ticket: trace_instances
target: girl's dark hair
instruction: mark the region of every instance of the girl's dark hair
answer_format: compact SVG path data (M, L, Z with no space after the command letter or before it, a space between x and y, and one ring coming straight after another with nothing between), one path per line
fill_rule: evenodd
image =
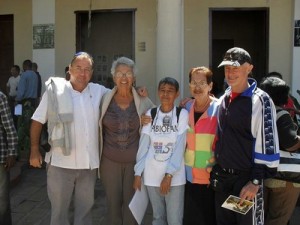
M261 82L260 87L262 90L269 94L273 101L276 106L281 106L287 103L290 89L288 85L281 79L277 77L267 77Z
M173 78L169 77L164 77L166 78L161 79L158 85L158 89L163 85L168 84L175 87L177 93L179 90L179 84L177 80Z

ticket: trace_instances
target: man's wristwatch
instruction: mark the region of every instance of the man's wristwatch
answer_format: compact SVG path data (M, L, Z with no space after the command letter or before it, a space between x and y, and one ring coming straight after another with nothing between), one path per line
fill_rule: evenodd
M172 174L166 173L165 172L165 176L169 178L172 178L173 177Z
M260 185L261 183L261 181L257 179L254 179L250 182L252 182L252 184L256 185Z

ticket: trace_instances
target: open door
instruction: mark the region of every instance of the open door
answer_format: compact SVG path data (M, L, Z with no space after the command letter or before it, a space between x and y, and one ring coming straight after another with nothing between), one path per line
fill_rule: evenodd
M90 30L88 30L88 12L77 12L76 15L77 20L76 37L76 51L85 51L91 54L94 59L94 72L92 81L103 85L110 88L114 87L110 71L113 60L119 57L124 56L128 57L134 60L134 22L135 10L119 10L102 11L93 11L91 17Z
M218 68L219 65L226 51L227 50L232 47L241 47L248 51L251 56L254 65L253 76L260 83L261 78L268 73L268 45L269 35L268 31L269 23L269 13L268 8L256 8L252 9L246 8L234 8L232 9L210 9L210 14L211 38L210 43L211 51L210 65L214 74L213 77L214 84L213 93L217 96L223 93L224 81L224 72L223 68Z
M13 21L13 15L0 15L0 35L1 33L0 42L0 81L1 79L0 86L0 90L6 94L6 84L10 76L10 69L14 64L14 42ZM23 65L19 65L20 67Z

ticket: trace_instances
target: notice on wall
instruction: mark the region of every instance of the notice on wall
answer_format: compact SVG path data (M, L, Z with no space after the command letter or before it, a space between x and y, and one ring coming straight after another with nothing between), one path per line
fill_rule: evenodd
M54 24L36 24L38 25L33 25L33 49L49 49L54 48Z

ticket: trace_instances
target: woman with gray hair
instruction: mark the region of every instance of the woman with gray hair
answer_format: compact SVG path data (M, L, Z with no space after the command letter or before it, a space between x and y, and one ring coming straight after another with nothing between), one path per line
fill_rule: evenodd
M107 224L114 225L131 225L136 224L135 220L128 206L133 196L134 192L132 185L134 178L134 166L139 143L140 131L142 126L140 122L140 116L154 105L148 97L142 97L138 95L134 87L136 69L134 61L126 57L122 57L114 61L112 65L111 72L115 86L112 91L106 94L102 99L99 125L100 127L100 176L105 189L106 194L108 214L107 219Z

